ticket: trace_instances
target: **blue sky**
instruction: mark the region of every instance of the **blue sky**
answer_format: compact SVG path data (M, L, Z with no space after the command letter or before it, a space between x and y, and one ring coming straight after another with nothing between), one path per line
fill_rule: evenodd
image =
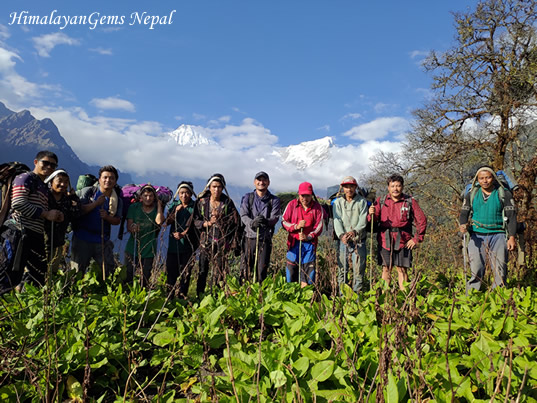
M420 62L430 50L442 51L453 44L454 30L451 11L463 11L475 7L476 1L304 1L204 0L190 1L24 1L4 0L0 5L0 100L13 110L29 109L38 118L51 117L81 160L93 164L115 163L122 170L144 175L174 168L178 177L204 178L216 171L222 171L233 184L250 183L252 175L260 169L274 170L272 184L278 190L292 188L302 180L316 181L323 186L348 173L359 177L366 172L370 156L378 149L397 151L410 122L412 110L422 105L428 93L430 78L422 70ZM300 172L290 166L276 167L278 160L269 157L274 149L321 138L330 135L335 141L329 160ZM92 30L90 25L34 25L13 23L13 13L28 11L28 16L46 16L56 10L55 16L124 16L123 24L97 26ZM164 134L183 123L204 128L219 143L218 147L201 150L176 150ZM172 23L153 27L131 22L131 13L172 17Z

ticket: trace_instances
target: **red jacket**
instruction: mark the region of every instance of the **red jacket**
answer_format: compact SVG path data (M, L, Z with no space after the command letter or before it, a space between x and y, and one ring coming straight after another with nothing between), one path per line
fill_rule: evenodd
M301 206L297 198L287 204L282 220L282 225L289 233L287 243L287 247L292 247L299 238L300 230L298 230L294 227L302 220L305 220L306 224L302 232L308 236L308 241L313 243L316 246L323 229L323 210L321 206L317 201L313 200L310 206L306 210Z
M417 244L423 241L426 230L427 220L416 199L404 194L399 201L393 201L389 195L383 196L384 204L381 211L380 203L381 197L377 198L374 204L375 209L374 220L379 224L378 239L379 244L385 249L390 250L390 246L386 241L387 233L391 232L392 243L399 237L397 231L388 231L396 228L399 231L400 237L399 245L394 245L396 249L401 249L412 238ZM416 227L416 234L412 236L412 226L413 222ZM411 198L411 203L407 200ZM368 219L370 222L370 215Z

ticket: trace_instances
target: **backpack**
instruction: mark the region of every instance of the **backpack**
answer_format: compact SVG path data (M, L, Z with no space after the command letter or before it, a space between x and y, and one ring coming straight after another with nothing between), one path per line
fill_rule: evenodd
M138 185L134 184L127 184L121 188L120 197L122 201L123 205L123 213L121 219L119 230L118 239L122 240L126 220L128 211L130 205L136 202L140 201L140 192L143 187L148 184L142 184ZM165 205L171 201L173 197L173 193L170 188L163 186L154 186L158 199Z
M27 165L19 162L10 162L8 163L4 163L0 165L0 176L1 198L0 221L0 225L3 224L8 213L11 205L11 191L13 179L20 174L31 171Z
M498 195L502 208L503 227L507 234L507 218L505 212L505 202L506 198L505 193L506 190L510 191L511 193L518 189L519 185L505 172L500 170L493 174L495 184L496 183L498 191ZM468 194L470 194L470 213L469 220L471 219L473 208L473 202L481 187L477 182L477 172L472 182L466 185L464 190L461 195L463 199ZM517 223L517 233L522 232L526 229L523 223ZM516 212L516 206L514 206L515 210Z
M403 193L404 201L403 205L401 208L401 213L403 213L403 211L408 211L408 221L412 222L411 218L412 216L412 196L404 194ZM379 199L380 213L381 211L384 206L389 195L387 194L384 196L379 198ZM375 220L373 227L373 232L376 233L379 231L379 223ZM369 225L368 224L367 229L370 233L371 231L371 226Z
M98 178L91 174L84 174L79 176L77 181L76 190L79 191L84 188L87 187L93 186L94 184L98 182Z

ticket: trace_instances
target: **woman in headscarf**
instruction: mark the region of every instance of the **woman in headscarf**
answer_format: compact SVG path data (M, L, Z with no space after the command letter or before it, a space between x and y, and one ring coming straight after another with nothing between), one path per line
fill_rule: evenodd
M199 235L193 221L193 215L196 202L192 199L194 191L192 182L186 181L182 181L178 186L176 193L178 200L174 200L169 208L166 223L170 227L168 248L166 265L167 273L167 286L174 287L179 277L179 293L182 298L186 298L188 292L192 268L195 262L194 252L197 250L199 243Z
M205 290L210 264L212 268L211 286L224 281L227 274L227 257L230 250L236 247L238 241L237 234L239 219L239 214L233 202L224 192L226 184L224 177L220 174L214 174L209 179L204 190L199 196L195 216L195 224L200 232L200 247L199 272L197 286L197 292L198 298Z
M63 221L56 222L45 220L46 244L48 260L51 266L52 272L56 272L64 259L63 249L65 244L65 237L69 224L81 215L81 205L79 199L71 188L69 175L64 169L56 169L50 176L45 179L45 183L49 185L48 204L49 210L59 210L63 215Z
M146 287L148 287L154 260L157 248L157 238L160 231L160 225L164 222L163 207L162 203L158 198L154 186L147 184L140 189L140 201L131 205L127 214L127 229L131 234L126 246L125 252L125 256L127 272L127 282L131 284L137 267L141 266L143 275L142 280L142 284Z

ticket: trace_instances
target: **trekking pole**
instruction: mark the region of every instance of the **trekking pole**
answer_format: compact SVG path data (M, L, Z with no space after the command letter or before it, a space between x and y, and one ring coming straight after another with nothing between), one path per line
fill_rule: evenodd
M301 263L302 257L302 241L301 236L299 238L299 263L298 267L299 277L299 283L300 281ZM301 228L300 231L300 235L301 235L303 234L303 228Z
M104 218L101 218L101 241L102 267L103 281L106 281L105 258L104 253L104 243L105 245L104 238Z
M468 295L468 290L466 285L467 279L467 269L469 257L468 256L467 242L468 236L468 232L464 232L462 239L463 255L464 264L463 268L465 293Z
M257 276L258 260L259 240L259 227L257 227L256 232L256 242L255 259L254 268L253 279L254 283L257 282Z
M370 274L369 278L370 286L370 291L372 288L372 280L374 264L373 259L373 239L374 229L373 214L371 214L371 228L370 247Z

